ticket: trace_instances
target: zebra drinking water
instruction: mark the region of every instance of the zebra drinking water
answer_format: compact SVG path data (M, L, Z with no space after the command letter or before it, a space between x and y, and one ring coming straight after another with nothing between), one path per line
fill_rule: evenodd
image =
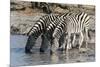
M33 46L34 46L37 39L41 34L42 36L42 43L40 48L40 52L44 52L48 47L48 42L52 40L52 34L56 26L60 23L61 19L59 18L62 16L53 14L47 14L49 15L42 16L34 25L30 30L28 33L29 37L28 38L27 43L25 47L25 52L27 53L31 53L31 50ZM48 31L48 32L47 33L47 31Z

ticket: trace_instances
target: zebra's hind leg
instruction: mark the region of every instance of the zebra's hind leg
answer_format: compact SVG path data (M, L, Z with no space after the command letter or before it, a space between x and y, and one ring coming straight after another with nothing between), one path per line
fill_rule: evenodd
M85 36L86 40L85 38L86 42L86 49L88 49L88 40L89 42L88 30L86 28L86 35Z
M45 52L45 49L46 51L49 45L49 41L46 36L46 35L43 34L41 37L42 38L42 42L40 48L40 52Z
M88 29L85 29L85 39L84 37L85 41L85 47L84 50L85 48L84 52L88 51L89 50L88 43L89 40Z

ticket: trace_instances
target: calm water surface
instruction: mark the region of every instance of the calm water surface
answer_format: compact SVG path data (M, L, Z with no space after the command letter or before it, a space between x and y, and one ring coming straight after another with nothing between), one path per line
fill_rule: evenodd
M10 64L12 67L21 66L25 66L40 65L51 64L66 63L82 62L91 62L95 61L95 54L94 43L89 44L90 51L89 49L88 51L84 53L80 53L79 54L78 49L73 49L69 51L69 54L65 54L64 52L60 51L58 51L58 53L54 55L50 55L49 50L49 48L45 53L41 54L39 51L39 48L41 40L40 37L37 41L36 46L34 46L33 51L33 53L31 54L25 54L24 52L24 48L27 40L27 36L17 35L11 35L10 39L11 45L11 49L10 60L11 58Z

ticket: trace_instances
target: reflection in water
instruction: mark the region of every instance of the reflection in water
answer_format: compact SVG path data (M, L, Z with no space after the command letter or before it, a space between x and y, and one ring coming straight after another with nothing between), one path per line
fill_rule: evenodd
M36 47L35 45L32 51L34 52L31 54L25 54L24 51L25 44L27 40L27 37L26 36L12 35L11 36L11 56L10 54L11 58L11 65L12 67L15 66L24 66L28 65L26 66L34 65L38 65L49 64L53 64L58 63L56 64L61 63L68 63L79 62L94 61L95 61L95 53L94 44L90 44L90 50L85 53L80 53L79 54L78 49L73 49L68 51L70 52L66 53L62 51L58 51L57 54L50 55L49 49L44 53L40 53L39 50L39 45L41 44L37 43L36 42ZM41 41L40 39L39 41Z
M52 54L51 57L51 63L58 63L59 61L59 56L56 54Z

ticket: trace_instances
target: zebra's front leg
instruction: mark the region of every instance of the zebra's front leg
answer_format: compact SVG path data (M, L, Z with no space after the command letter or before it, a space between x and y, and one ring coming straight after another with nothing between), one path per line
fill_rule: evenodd
M82 31L80 34L79 45L79 52L83 51L82 50L81 47L83 43L84 37Z
M40 52L45 52L47 49L49 45L49 41L46 36L46 35L43 34L41 37L42 41L40 48Z
M68 37L66 33L62 33L64 34L60 37L60 40L59 45L60 45L62 50L65 50L65 47L67 43ZM62 42L62 43L61 44L61 42Z
M68 54L68 50L71 49L71 41L70 36L71 38L71 33L68 33L68 36L66 36L66 40L65 41L66 45L65 48L66 46L65 50ZM68 38L68 42L67 40Z
M59 46L59 39L57 38L53 38L51 41L51 47L50 54L56 54L57 52L57 50Z
M72 42L72 47L75 47L77 45L75 44L76 36L74 32Z

